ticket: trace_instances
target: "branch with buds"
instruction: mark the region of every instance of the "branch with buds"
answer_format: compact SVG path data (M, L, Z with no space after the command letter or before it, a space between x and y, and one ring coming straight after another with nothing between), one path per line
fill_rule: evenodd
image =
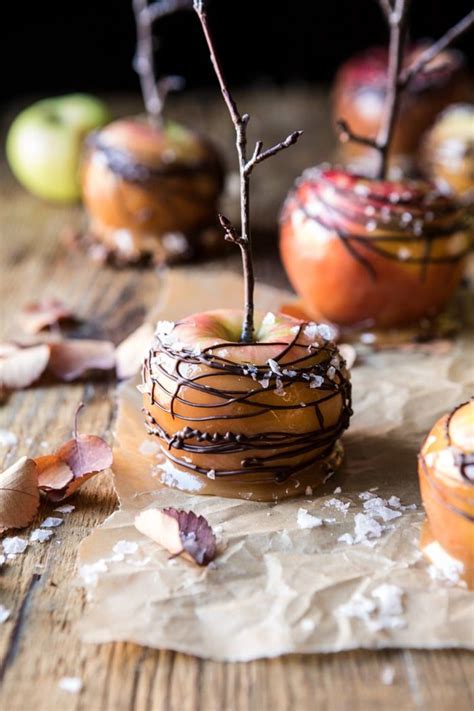
M241 341L247 343L253 342L254 336L254 290L255 282L252 253L252 247L250 225L250 176L255 166L297 142L303 131L294 131L283 141L265 150L262 141L257 141L251 157L247 159L247 127L250 119L249 115L240 113L227 85L208 24L205 0L194 0L193 4L200 21L210 54L210 58L225 102L236 131L236 145L238 157L240 180L240 194L241 224L240 233L225 216L219 214L219 219L225 233L225 239L239 246L241 251L244 272L245 292L244 317L242 326Z
M156 0L150 4L145 0L133 0L133 8L135 16L137 32L137 46L134 61L134 68L139 76L143 99L149 119L157 126L162 126L162 117L165 101L169 92L181 89L183 85L182 77L170 76L157 80L154 68L154 49L153 26L154 21L179 10L191 9L191 0Z
M379 160L376 175L377 179L386 179L388 164L388 156L399 111L401 95L410 82L419 72L424 71L427 65L474 25L474 11L472 11L450 29L438 40L425 50L407 67L403 69L403 53L406 42L408 30L407 18L411 0L378 0L390 28L389 58L387 74L387 88L383 113L379 130L375 139L355 134L344 120L339 120L336 125L340 142L351 141L374 149L378 152Z

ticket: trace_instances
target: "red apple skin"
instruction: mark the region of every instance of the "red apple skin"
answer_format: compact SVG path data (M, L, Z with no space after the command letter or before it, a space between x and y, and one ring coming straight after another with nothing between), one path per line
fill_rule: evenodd
M102 243L112 253L116 252L127 262L127 254L132 262L145 254L152 254L156 262L167 261L180 256L178 239L183 243L184 256L188 256L185 244L199 252L201 235L216 224L217 202L223 185L223 171L220 159L214 148L203 138L176 124L169 124L163 129L152 126L144 117L133 117L111 123L91 139L84 156L81 170L83 198L89 217L89 231L92 237ZM175 234L176 249L167 237Z
M307 171L287 199L282 213L280 239L281 258L291 283L302 299L307 313L313 318L325 319L342 326L378 327L383 328L408 325L437 314L443 309L459 283L464 269L464 258L423 266L408 260L422 260L427 240L397 225L391 242L377 241L387 235L387 227L379 221L372 233L366 230L372 218L364 216L364 209L384 209L398 220L405 209L419 216L423 211L418 202L434 187L427 184L417 184L416 189L421 192L407 208L387 203L387 195L403 192L406 186L402 183L368 181L345 171L329 169L325 171ZM436 259L450 259L455 250L467 254L471 238L463 225L463 230L455 229L453 234L431 241L431 256ZM364 265L356 258L335 230L321 224L314 218L302 214L302 210L318 209L332 217L334 206L341 210L344 216L337 225L347 233L361 235L366 241L349 243L365 261ZM342 181L344 193L337 204L330 204L321 188L321 181L337 186ZM353 188L361 182L375 191L375 198L357 197ZM441 230L464 219L456 210L449 219L440 217L437 223ZM370 249L366 245L389 251L390 259ZM396 256L402 253L405 261Z
M293 367L302 374L328 367L334 356L339 357L335 344L317 335L317 327L284 315L276 315L274 323L266 323L262 314L256 314L256 342L251 344L239 343L243 312L236 310L219 310L194 315L172 325L169 337L158 336L145 363L143 375L144 409L152 418L150 432L157 436L172 469L172 475L163 482L189 492L257 500L275 500L303 494L307 486L317 487L331 469L337 468L342 458L339 437L347 425L350 412L350 389L343 360L334 378L311 388L309 381L297 376L283 376L283 390L279 395L274 389L275 375L271 375L266 386L264 372L269 372L268 359L274 359L298 336L298 345L291 346L280 360L281 368L298 358L304 358L304 362ZM185 429L196 430L208 437L222 437L228 433L249 443L245 449L216 449L211 438L206 442L194 435L181 446L169 446L166 437L174 437ZM234 372L214 368L200 360L199 355L208 347L213 347L213 354L231 361ZM201 386L210 383L213 393L175 378L176 372L185 373ZM325 428L329 428L328 439L322 447L320 438L321 428L314 403L318 403ZM263 458L265 467L245 469L242 461ZM262 367L256 379L241 368L248 363ZM292 468L288 476L279 482L277 473L282 466ZM293 439L310 437L303 449ZM197 348L199 356L186 358L183 354ZM209 470L216 472L215 479L205 476ZM259 443L259 436L271 438L264 444ZM310 352L307 348L316 342L319 346ZM273 436L279 436L279 444L274 444ZM302 323L303 331L296 334ZM196 465L201 471L192 470Z
M468 583L469 587L474 587L474 481L465 480L456 467L444 468L436 458L441 453L448 448L458 445L460 450L466 453L474 454L474 399L456 410L449 426L450 440L447 438L449 415L442 416L433 427L423 445L419 458L418 470L422 499L429 523L430 532L448 554L463 563L464 567L463 579ZM456 442L457 433L459 437Z
M391 155L411 155L416 152L422 135L432 124L439 113L450 104L462 101L469 101L473 96L472 82L466 71L463 55L457 50L445 50L431 65L431 69L438 68L431 75L421 74L411 83L401 100L400 114L391 146ZM355 133L372 138L376 137L382 114L385 89L387 58L387 48L374 47L350 59L338 70L332 94L332 107L334 122L340 119L346 120ZM341 149L345 156L354 157L363 154L369 157L374 154L372 150L358 144L350 142L343 145ZM406 64L410 63L428 44L419 42L408 49Z

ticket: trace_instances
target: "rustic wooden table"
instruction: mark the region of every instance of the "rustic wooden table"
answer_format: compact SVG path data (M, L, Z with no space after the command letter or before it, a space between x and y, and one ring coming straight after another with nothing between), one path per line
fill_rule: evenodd
M11 616L0 628L0 707L8 711L84 709L88 711L157 710L196 711L347 709L396 709L472 710L474 689L472 657L464 651L356 651L338 654L298 656L236 664L210 662L167 651L158 651L124 643L99 646L82 644L75 629L85 606L84 593L74 584L78 543L116 507L111 475L104 474L88 484L73 501L76 506L51 543L34 545L0 570L1 603L11 610ZM3 162L0 174L1 305L3 335L14 336L19 306L44 295L61 297L89 322L91 330L119 341L141 321L146 311L158 299L160 281L152 270L98 268L79 255L67 254L57 238L65 226L80 224L80 207L62 208L34 200L15 184ZM301 88L279 92L268 90L242 94L240 105L252 115L253 135L264 138L267 145L296 128L305 128L306 136L297 146L255 172L254 215L258 244L257 273L264 282L286 284L276 250L276 218L278 207L293 178L306 166L326 158L332 147L325 94ZM67 385L39 385L13 395L0 410L0 426L14 433L19 441L14 446L0 446L0 455L6 467L23 454L35 455L49 451L68 437L73 414L80 400L87 404L81 419L83 430L111 439L115 412L113 379ZM199 97L175 98L172 112L182 121L205 128L224 149L232 166L233 136L221 103L215 96L209 100ZM62 676L79 676L84 683L81 693L73 695L58 688ZM123 98L116 103L119 115L135 109L137 103ZM238 268L235 254L209 266ZM392 685L383 684L383 673L388 664L395 672ZM32 527L46 515L43 509Z

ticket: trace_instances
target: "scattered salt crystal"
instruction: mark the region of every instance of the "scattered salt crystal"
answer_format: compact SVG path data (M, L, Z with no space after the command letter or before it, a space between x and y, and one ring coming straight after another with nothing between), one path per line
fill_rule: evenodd
M311 374L310 379L310 388L314 389L322 386L324 382L324 378L322 376L318 375Z
M304 529L309 529L321 526L323 523L322 519L319 518L309 513L308 513L307 509L299 508L297 516L297 524L299 528Z
M33 531L30 536L30 542L38 542L42 543L50 539L53 534L53 530L45 530L40 528Z
M364 501L374 497L374 495L372 492L368 491L364 491L359 493L358 498Z
M272 312L268 312L265 316L262 321L262 325L265 326L270 326L274 325L275 321L275 316Z
M312 620L308 618L303 618L300 623L300 625L303 631L308 632L312 632L315 628L315 622Z
M52 517L47 517L41 524L42 529L43 528L54 528L59 526L63 524L64 520L62 518Z
M53 510L55 511L66 514L73 512L75 510L75 506L70 504L66 504L58 507Z
M280 375L282 374L279 363L273 359L269 359L268 358L267 363L269 365L270 369L274 374Z
M308 405L304 402L300 402L299 404L301 408L302 407L303 408L307 406Z
M320 336L326 341L330 341L334 336L334 331L329 325L325 324L319 324L317 328L317 330Z
M7 447L15 446L18 441L17 436L12 432L6 429L0 428L0 446Z
M311 486L307 486L305 490L305 495L308 496L312 496L313 492L313 490Z
M322 521L326 524L332 524L336 523L336 519L334 518L326 518Z
M348 602L338 607L337 610L342 616L364 620L368 620L370 618L370 614L376 610L376 602L365 596L359 594L356 595Z
M381 681L384 685L392 685L394 681L395 677L395 671L393 666L389 665L385 665L383 669L380 677Z
M397 509L401 508L401 505L400 498L392 495L387 501L388 506L393 507L391 508Z
M0 566L4 565L6 561L6 556L4 554L0 554Z
M283 374L287 376L292 378L296 376L297 375L297 371L296 370L283 368L282 371Z
M336 370L334 366L330 366L327 371L328 378L333 381L336 375Z
M323 505L326 507L332 507L346 515L351 503L350 501L344 502L336 498L331 498ZM342 490L338 486L339 490L338 494Z
M44 449L50 448L49 447L49 443L46 441L44 440L40 442L40 447Z
M355 526L354 530L356 543L364 541L368 539L372 539L381 537L383 529L380 523L373 517L359 512L354 518Z
M58 685L60 689L67 692L71 694L78 694L82 690L83 686L82 680L78 677L62 677L60 680Z
M372 591L372 595L378 602L378 606L381 616L391 616L403 614L403 605L402 603L403 591L399 586L387 583L383 583Z
M23 553L26 549L28 545L28 541L26 539L16 536L14 537L6 537L2 543L4 551L7 556Z
M346 543L349 545L353 545L354 541L354 540L353 536L349 533L345 533L340 536L337 540L338 540L338 542Z
M443 582L453 585L459 584L461 577L464 570L464 566L462 562L456 559L447 553L438 542L434 542L425 547L424 552L427 557L434 563L428 568L428 572L432 580Z
M310 322L305 325L304 330L304 334L309 340L313 340L317 337L319 328L317 324L313 322Z
M120 540L114 545L113 550L114 554L125 555L130 555L136 553L138 549L138 544L132 541Z
M261 386L264 388L268 388L269 384L269 379L267 378L263 378L263 379L259 381Z
M283 383L280 377L276 377L276 379L275 384L276 382L275 393L279 396L284 396L285 394L285 390L283 384Z
M214 469L212 469L207 472L207 478L212 479L210 480L215 480L216 476L216 473Z
M170 334L173 330L175 326L174 322L165 320L162 320L157 323L155 334L161 336L165 336Z
M102 572L106 572L108 569L107 562L103 559L101 559L91 564L85 564L80 567L79 573L83 580L86 585L96 585L98 581L98 573Z
M401 511L394 510L385 505L385 500L379 497L374 497L364 502L363 507L366 512L377 518L381 518L384 522L389 521L402 515Z
M10 611L6 607L1 604L0 605L0 624L5 622L10 616Z
M370 598L357 592L347 603L340 606L337 610L338 613L346 617L359 619L365 622L368 628L374 631L397 629L406 626L406 620L402 617L403 609L402 599L403 595L403 590L399 587L395 585L384 583L372 591Z
M335 488L333 492L335 494L340 494L342 492L342 488L339 486Z
M149 389L147 384L146 384L141 383L136 386L137 391L141 393L142 394L147 394L149 393Z

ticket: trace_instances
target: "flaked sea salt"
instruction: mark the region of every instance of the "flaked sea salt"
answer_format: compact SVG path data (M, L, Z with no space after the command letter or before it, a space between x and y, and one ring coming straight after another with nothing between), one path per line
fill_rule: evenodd
M309 513L305 508L299 508L297 516L297 524L299 528L304 529L310 529L324 525L322 519Z
M98 581L98 574L101 572L106 572L108 569L107 562L103 559L101 559L91 564L85 564L80 567L79 573L85 584L95 586Z
M10 616L10 610L7 609L4 605L0 604L0 624L5 622Z
M320 336L326 341L330 341L334 336L334 331L329 325L325 324L319 324L317 327L317 331Z
M292 378L296 376L297 375L297 371L292 369L283 368L282 371L283 374L287 376Z
M263 378L263 379L259 381L261 386L266 389L269 385L269 381L270 382L268 378Z
M270 326L274 325L275 321L275 316L272 312L268 312L265 316L262 321L262 325L265 326Z
M130 555L136 553L138 550L138 545L135 541L119 540L113 547L113 553L121 555Z
M397 585L387 583L383 583L372 591L372 597L376 599L381 616L390 616L401 615L403 612L403 606L402 602L403 594L403 590Z
M55 511L66 514L73 512L75 510L75 506L70 504L66 504L55 508L54 511Z
M461 576L464 571L464 564L447 553L438 542L435 541L424 548L425 555L432 561L432 565L428 567L428 572L432 580L446 583L449 585L455 585L459 584L461 580Z
M351 503L350 501L344 502L336 498L331 498L323 505L326 507L332 507L346 515ZM338 494L342 490L338 486L339 490Z
M15 446L18 441L17 436L12 432L6 429L0 428L0 446L7 447Z
M308 618L303 618L300 623L301 629L306 632L312 632L315 628L315 622L312 620Z
M165 320L160 320L157 324L155 332L156 335L163 336L169 335L173 330L175 326L174 322Z
M273 359L269 359L268 358L267 363L273 373L277 375L281 375L282 373L280 366L277 361Z
M353 536L349 533L346 533L337 538L338 542L345 543L349 545L353 545L354 544L354 540Z
M215 480L216 476L216 473L214 469L212 469L207 472L207 478L212 479L210 480Z
M334 494L338 494L342 493L342 488L339 486L335 488L333 492Z
M26 539L16 536L14 537L6 537L2 543L5 555L9 556L23 553L26 549L28 545L28 541Z
M55 517L47 517L41 524L42 529L43 528L54 528L59 526L63 524L64 523L64 519Z
M53 534L53 530L46 530L40 528L33 530L29 538L30 542L38 542L42 543L49 540Z
M324 383L324 379L322 376L318 375L311 374L310 377L310 381L309 385L311 389L320 388Z
M313 492L313 490L311 486L307 486L305 490L305 495L308 496L312 496Z
M356 543L364 541L369 539L373 539L381 537L383 530L383 528L377 520L371 516L361 513L357 513L354 518L355 528L354 526L355 540Z
M65 676L60 679L58 685L60 689L69 693L74 694L78 694L82 690L83 686L82 680L78 677L69 677Z
M401 516L402 514L400 511L394 510L385 505L386 504L385 500L379 497L373 497L364 502L363 507L365 511L373 517L380 518L385 522Z
M380 679L384 685L392 685L394 681L395 677L395 668L391 665L385 665L382 671Z

